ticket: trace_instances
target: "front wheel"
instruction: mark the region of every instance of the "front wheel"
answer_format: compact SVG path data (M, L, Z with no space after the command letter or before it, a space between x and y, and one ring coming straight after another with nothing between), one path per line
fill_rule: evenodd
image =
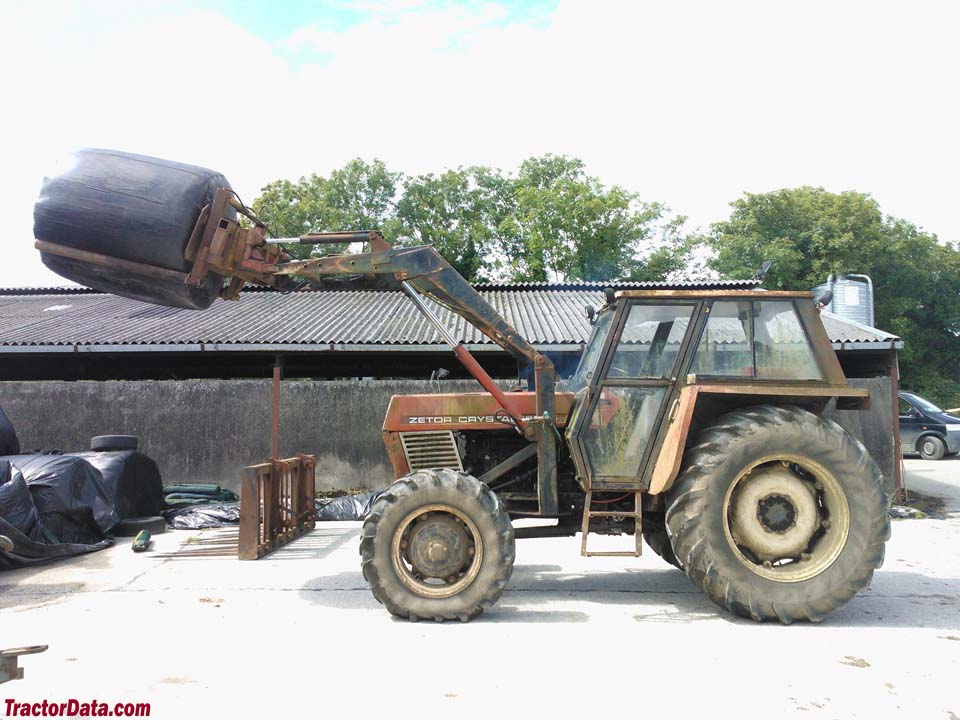
M699 435L684 460L684 468L672 489L666 518L675 551L689 578L718 604L739 615L759 621L774 620L787 624L797 620L819 621L867 586L875 569L882 564L885 543L890 533L887 497L880 472L862 444L832 422L795 407L761 406L725 415Z
M493 605L502 593L511 575L515 556L514 532L508 515L493 492L470 475L447 469L419 470L399 480L384 491L373 505L364 522L360 547L363 573L375 597L394 615L416 621L422 619L468 621Z
M944 442L939 437L930 435L921 438L918 445L921 457L926 460L939 460L943 458L946 452L946 447Z

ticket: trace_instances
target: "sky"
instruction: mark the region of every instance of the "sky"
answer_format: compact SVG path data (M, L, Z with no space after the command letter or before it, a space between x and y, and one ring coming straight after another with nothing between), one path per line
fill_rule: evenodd
M42 266L32 244L32 209L44 176L54 174L75 147L106 147L168 158L219 170L249 204L268 181L331 171L355 157L383 160L392 169L415 175L473 163L513 170L527 157L549 152L580 157L589 173L687 215L690 231L724 218L739 195L801 185L870 192L888 214L906 218L946 241L960 241L960 55L956 43L960 6L953 2L725 1L625 2L557 0L458 3L417 0L306 1L194 0L0 1L0 67L2 71L0 195L3 199L8 260L0 264L0 287L68 284Z

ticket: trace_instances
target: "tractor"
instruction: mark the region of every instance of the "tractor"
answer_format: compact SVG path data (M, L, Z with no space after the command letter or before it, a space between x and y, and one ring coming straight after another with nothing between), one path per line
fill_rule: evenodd
M848 411L868 406L868 392L849 386L818 315L825 300L806 292L763 290L761 272L751 280L657 285L642 289L605 290L603 307L585 309L593 330L574 375L559 382L554 367L430 246L394 247L377 231L307 233L297 238L275 238L218 173L193 166L106 150L84 150L62 176L46 179L35 212L36 245L47 265L66 277L104 291L170 306L203 309L219 297L236 300L247 282L289 291L336 276L342 286L393 287L405 292L484 390L476 393L394 396L387 408L382 437L396 477L379 496L363 522L360 549L363 573L375 597L391 614L412 620L470 620L495 604L510 580L517 538L580 535L583 556L639 556L642 540L727 611L758 621L820 621L866 586L883 559L890 499L881 471L860 442L822 414L829 403ZM450 309L532 370L532 388L508 392L492 379L437 314L437 305ZM587 546L591 534L633 535L627 550L598 552ZM295 260L286 250L292 245L337 245L333 254ZM364 243L364 252L343 252L349 243Z

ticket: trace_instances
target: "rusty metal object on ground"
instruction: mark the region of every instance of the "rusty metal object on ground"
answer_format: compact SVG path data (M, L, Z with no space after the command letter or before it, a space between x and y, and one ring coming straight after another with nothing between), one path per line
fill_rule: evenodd
M242 560L255 560L315 528L315 456L299 454L294 457L283 459L274 459L264 463L244 468L242 478L239 532L238 557Z
M18 658L25 655L35 654L44 652L48 649L48 645L37 645L35 646L30 646L6 649L0 650L0 684L12 680L24 679L24 669L18 666Z

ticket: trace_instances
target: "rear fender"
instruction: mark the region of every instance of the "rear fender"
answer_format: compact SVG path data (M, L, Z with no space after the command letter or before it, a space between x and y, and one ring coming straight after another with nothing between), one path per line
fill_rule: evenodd
M671 488L679 472L691 430L695 422L708 423L717 415L741 407L763 404L780 405L798 405L819 414L830 399L836 399L838 409L864 409L869 407L869 394L867 390L847 387L806 387L762 385L756 384L740 386L733 384L693 384L683 387L668 414L666 434L658 452L647 492L652 495L662 494Z

